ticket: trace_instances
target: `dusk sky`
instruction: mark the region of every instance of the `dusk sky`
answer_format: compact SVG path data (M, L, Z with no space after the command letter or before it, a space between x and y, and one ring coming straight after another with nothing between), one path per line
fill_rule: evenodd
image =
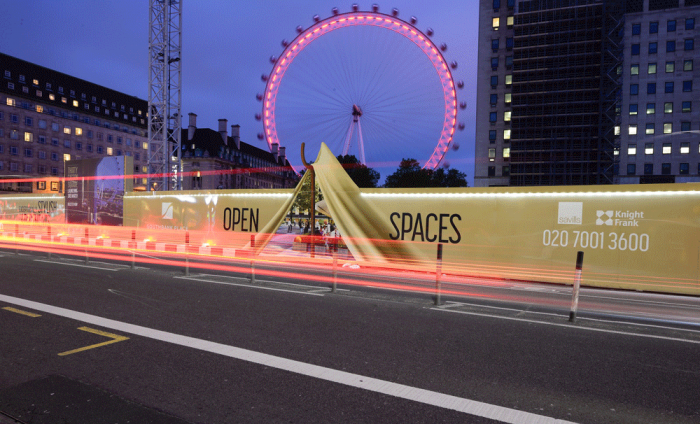
M314 22L312 18L317 13L322 19L331 16L332 7L338 7L341 13L350 11L353 3L359 4L361 10L370 10L373 2L362 1L294 0L185 0L183 6L182 111L185 116L190 112L196 113L198 127L217 129L219 118L226 118L229 125L240 124L242 141L264 148L266 143L257 139L256 134L262 131L262 124L253 117L262 109L255 96L266 88L260 77L271 70L269 58L282 52L281 40L293 40L298 24L306 28ZM147 100L148 96L148 34L149 0L104 1L100 0L1 0L0 11L3 22L0 26L0 52ZM445 157L451 166L467 174L469 185L473 185L478 4L478 0L391 0L391 4L376 1L382 13L391 13L392 8L397 8L401 19L418 18L417 27L424 32L429 26L435 33L432 39L438 45L445 42L449 49L443 54L449 62L457 60L459 67L452 72L455 81L464 80L465 88L458 93L458 101L467 101L467 109L459 111L459 121L464 122L467 128L456 133L455 141L460 147L458 151L450 150Z

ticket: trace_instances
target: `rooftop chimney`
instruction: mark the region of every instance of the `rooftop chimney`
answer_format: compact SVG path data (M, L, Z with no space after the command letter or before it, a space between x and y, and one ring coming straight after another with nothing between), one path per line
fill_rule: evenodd
M219 119L218 122L219 122L219 126L218 131L222 138L224 145L228 145L227 140L228 137L226 128L227 126L227 119Z
M286 155L285 150L286 152L286 147L279 147L279 162L281 162L282 166L284 166L286 161Z
M279 145L278 143L272 143L271 148L270 150L274 157L276 162L278 161Z
M236 149L240 150L240 125L231 125L231 137L232 137L236 147Z
M197 115L193 113L188 113L189 117L188 136L188 141L192 140L194 136L196 129L196 119Z

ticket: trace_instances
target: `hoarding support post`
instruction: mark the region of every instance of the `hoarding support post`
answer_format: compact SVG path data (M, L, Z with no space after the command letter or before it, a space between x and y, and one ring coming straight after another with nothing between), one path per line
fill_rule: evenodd
M332 283L332 292L336 292L337 280L337 243L333 245L331 245L332 253L332 274L333 278Z
M132 254L131 269L135 269L135 250L137 246L135 241L136 231L134 230L132 230Z
M185 238L185 276L189 276L189 261L188 257L189 249L189 233L190 232L186 231Z
M19 250L17 240L19 233L19 228L17 223L15 226L15 243L16 247L15 252L16 255L19 255Z
M49 241L50 242L52 241L51 236L51 229L50 225L48 226L47 227L47 233ZM50 260L51 258L51 251L49 250L47 254L47 256Z
M440 297L441 291L440 285L442 265L442 258L443 246L440 242L437 246L437 250L436 273L436 292L435 305L440 305L441 302Z
M582 266L584 251L578 251L577 255L575 276L574 280L572 296L572 302L570 314L569 319L570 322L575 322L578 305L579 293L580 289L580 285L582 270Z
M89 241L89 230L87 226L85 229L85 238L86 242L85 246L85 264L87 265L89 262L88 249Z
M255 236L251 234L251 243L250 241L251 249L251 283L254 284L255 282L255 270L254 263L255 265L254 256L255 240Z

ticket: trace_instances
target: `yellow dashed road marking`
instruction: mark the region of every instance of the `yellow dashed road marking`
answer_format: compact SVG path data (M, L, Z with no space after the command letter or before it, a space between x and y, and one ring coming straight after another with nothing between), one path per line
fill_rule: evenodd
M81 327L77 329L84 331L114 339L109 341L88 346L64 352L57 354L60 356L64 356L75 353L111 344L130 339L127 337L121 336L110 333L97 330L86 327Z
M32 317L40 317L41 315L25 311L24 311L10 307L4 307L2 309L20 314Z

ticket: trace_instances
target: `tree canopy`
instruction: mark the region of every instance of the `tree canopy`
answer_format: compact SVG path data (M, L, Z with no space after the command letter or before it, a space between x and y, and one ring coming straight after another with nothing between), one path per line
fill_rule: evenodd
M340 155L336 157L349 176L358 187L363 188L376 188L380 177L380 173L373 169L368 167L360 162L354 155Z
M387 177L384 184L385 188L438 187L467 187L466 174L454 169L447 170L440 168L436 170L422 169L418 161L412 158L404 158L395 172Z

